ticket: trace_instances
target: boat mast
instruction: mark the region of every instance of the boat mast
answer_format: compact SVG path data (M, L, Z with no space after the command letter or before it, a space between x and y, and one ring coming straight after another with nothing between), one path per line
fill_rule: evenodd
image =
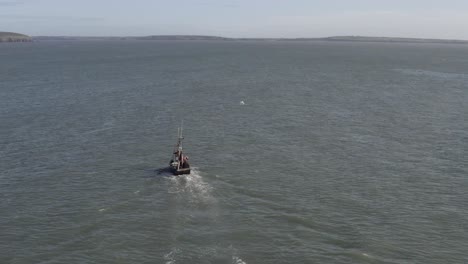
M178 140L179 150L182 151L182 147L183 133L183 119L181 122L180 132Z
M178 151L179 150L180 142L179 137L180 139L180 128L178 128L178 133L177 131L178 139L177 144L176 144L174 152Z
M183 157L182 153L182 149L183 131L183 120L181 125L182 126L178 128L178 140L175 153L178 155L174 154L174 160L177 160L177 170L181 169L180 168ZM180 156L180 160L179 158Z

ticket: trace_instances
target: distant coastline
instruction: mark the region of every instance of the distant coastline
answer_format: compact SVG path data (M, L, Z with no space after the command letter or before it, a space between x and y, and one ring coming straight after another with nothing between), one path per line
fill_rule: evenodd
M35 36L31 38L35 41L71 41L96 40L94 41L103 40L145 40L168 41L168 40L175 41L330 41L337 42L341 41L362 42L373 42L396 43L429 43L452 44L468 44L468 40L459 40L437 39L415 38L383 37L351 36L336 36L320 38L231 38L215 36L191 35L152 35L150 36L129 36L121 37L117 36L113 37L85 36Z
M22 34L11 32L0 32L0 42L31 42L32 40L33 39L29 36Z
M320 38L232 38L216 36L196 35L161 35L139 36L35 36L31 37L26 35L12 32L0 32L0 42L20 42L43 41L104 41L115 40L123 41L127 40L156 41L320 41L343 42L370 42L393 43L428 43L451 44L468 44L468 40L416 38L384 37L352 36L336 36Z

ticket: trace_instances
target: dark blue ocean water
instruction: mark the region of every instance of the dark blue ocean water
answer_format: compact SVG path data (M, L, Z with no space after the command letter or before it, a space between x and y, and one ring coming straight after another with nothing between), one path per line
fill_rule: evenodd
M308 42L222 42L84 41L80 42L43 42L0 45L0 263L171 263L233 263L237 264L298 263L468 263L468 46L460 45ZM177 177L155 172L168 164L181 119L184 123L185 149L194 168L192 175Z

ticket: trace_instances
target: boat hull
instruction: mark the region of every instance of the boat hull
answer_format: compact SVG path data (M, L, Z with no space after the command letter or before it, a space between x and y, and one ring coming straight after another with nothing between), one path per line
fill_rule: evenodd
M179 175L190 174L191 170L190 168L181 168L179 169L171 168L171 173L172 171L173 175Z

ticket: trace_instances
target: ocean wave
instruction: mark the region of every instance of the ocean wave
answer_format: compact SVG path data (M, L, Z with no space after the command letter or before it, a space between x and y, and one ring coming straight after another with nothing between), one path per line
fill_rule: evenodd
M467 74L459 73L450 73L442 72L432 71L417 69L394 69L394 71L395 71L409 75L421 76L425 76L434 78L445 79L468 79L468 75Z

